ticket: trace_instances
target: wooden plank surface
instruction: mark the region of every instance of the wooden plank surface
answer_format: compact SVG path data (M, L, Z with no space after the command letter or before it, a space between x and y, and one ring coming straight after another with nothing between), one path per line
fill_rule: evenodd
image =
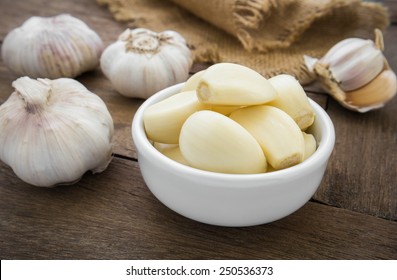
M209 226L186 219L163 206L147 189L141 177L131 136L131 121L142 100L128 99L117 94L99 69L76 78L105 101L115 122L115 158L104 173L94 175L86 174L80 182L74 185L48 189L35 188L24 183L15 176L10 168L0 162L0 258L5 259L55 258L70 259L159 259L163 258L178 259L332 259L397 259L397 184L395 180L397 156L397 98L379 111L363 114L348 111L329 98L316 83L307 87L308 95L326 109L334 123L336 131L336 145L323 181L313 199L300 210L286 218L267 225L244 228L226 228ZM9 31L33 15L49 16L67 12L81 19L98 32L106 45L113 41L129 24L115 22L106 7L101 7L93 0L50 1L40 0L20 1L0 0L0 42ZM391 25L385 34L385 54L393 69L397 71L397 25ZM0 104L6 100L12 91L11 84L17 77L8 71L0 60ZM384 1L391 11L396 11L397 1ZM193 74L208 65L196 65L192 69Z
M0 164L0 170L3 175L0 179L0 184L8 187L0 189L0 197L7 197L8 203L0 203L0 228L1 246L0 257L20 259L32 258L135 259L307 259L385 259L397 257L397 223L346 210L310 202L301 209L288 217L273 223L261 226L240 228L228 228L205 225L185 218L175 213L159 203L146 187L141 176L138 165L135 161L115 158L110 166L104 173L94 175L88 174L76 185L50 189L38 189L19 182L8 168Z
M394 99L386 108L363 115L344 110L334 101L329 102L328 112L335 125L336 135L336 145L323 183L315 195L315 199L328 204L396 221L397 215L397 185L396 181L397 169L397 122L396 118L397 110L397 99ZM345 137L337 137L341 135Z
M334 100L330 99L327 107L327 111L334 123L336 134L336 143L334 151L329 163L328 171L323 183L315 195L314 199L327 204L396 221L397 217L397 118L397 98L395 98L382 109L363 114L352 112L343 108ZM397 71L397 24L392 24L386 31L384 35L385 47L384 54L393 70ZM389 10L395 14L397 2L386 1Z

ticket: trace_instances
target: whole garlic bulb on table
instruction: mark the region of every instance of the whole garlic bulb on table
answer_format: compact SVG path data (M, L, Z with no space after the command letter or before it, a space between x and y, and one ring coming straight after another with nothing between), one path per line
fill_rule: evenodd
M104 102L97 95L87 90L81 83L69 78L62 78L53 80L45 79L31 79L23 76L12 83L15 90L7 100L0 107L0 160L9 165L20 179L35 186L46 187L67 183L73 183L80 179L85 172L89 170L95 173L105 170L111 160L112 146L111 141L114 129L113 120Z
M375 41L358 38L349 38L341 41L334 45L323 57L318 59L307 56L304 57L306 65L309 71L313 73L327 92L343 106L351 110L363 113L375 109L380 108L395 96L397 92L397 76L391 69L387 61L382 52L384 47L383 42L383 36L380 30L375 30Z
M28 76L32 78L49 78L53 79L63 77L75 77L98 66L100 56L104 48L103 42L96 32L91 29L82 21L68 14L62 14L54 17L32 17L27 20L19 27L8 33L3 42L1 53L4 64L12 71L16 74L22 76Z
M166 31L158 33L142 28L132 29L125 30L119 37L117 41L107 47L102 54L100 61L101 68L105 76L109 79L116 90L121 94L127 97L133 97L145 99L160 90L175 84L185 81L189 75L189 71L193 61L190 49L187 47L185 39L178 33L174 31Z

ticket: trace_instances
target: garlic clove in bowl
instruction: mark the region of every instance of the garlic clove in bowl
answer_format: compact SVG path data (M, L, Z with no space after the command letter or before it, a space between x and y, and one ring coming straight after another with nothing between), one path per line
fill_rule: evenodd
M383 107L389 101L397 94L397 83L396 76L390 67L386 59L382 53L384 47L383 42L383 36L380 30L375 29L375 41L367 40L359 38L349 38L341 41L332 47L322 58L318 59L308 56L304 56L304 60L307 68L316 77L327 92L345 108L362 113Z
M312 196L319 186L325 171L335 143L335 131L331 120L325 111L311 99L310 103L316 116L313 124L307 132L313 135L314 140L311 144L315 150L304 162L286 169L257 174L229 174L198 169L178 162L164 155L147 137L144 125L144 112L150 107L180 92L184 84L179 84L163 90L148 98L140 107L135 114L132 123L132 139L137 151L138 161L145 183L151 192L165 205L174 211L188 218L204 223L221 226L252 226L272 222L287 216L302 207Z
M49 187L59 184L73 183L80 179L85 172L90 170L94 173L101 172L107 168L112 156L112 139L114 127L112 118L104 102L97 95L87 90L81 83L69 78L62 78L53 80L45 79L31 79L27 77L22 77L13 82L14 91L7 100L0 107L0 160L10 166L18 177L29 184L42 187Z
M49 78L53 79L63 77L73 78L98 66L99 62L99 58L104 48L103 42L96 32L90 28L82 21L68 14L61 14L53 17L32 17L27 20L19 27L14 29L8 33L4 39L1 52L2 59L7 67L16 74L22 76L28 76L32 78Z
M190 69L193 63L191 51L187 46L185 40L179 33L170 30L157 33L147 29L141 28L127 29L119 36L118 40L107 47L102 54L100 61L100 65L103 73L109 79L116 91L125 96L145 99L160 90L170 86L184 81L188 78Z

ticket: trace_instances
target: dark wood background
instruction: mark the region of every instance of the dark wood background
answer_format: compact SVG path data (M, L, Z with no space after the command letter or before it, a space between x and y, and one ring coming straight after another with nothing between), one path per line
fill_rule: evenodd
M125 98L115 92L99 69L76 78L90 90L98 94L107 104L115 123L115 156L107 170L100 174L92 175L87 173L78 184L48 189L32 187L18 179L9 167L0 162L0 259L397 259L397 117L397 97L380 110L364 114L354 113L343 108L330 98L316 85L306 86L309 96L326 109L334 123L336 131L336 145L323 181L313 198L302 208L284 219L261 226L238 228L228 228L206 225L184 218L165 207L148 190L141 176L131 136L131 123L134 113L142 101ZM128 26L114 20L106 7L100 6L93 0L50 1L40 0L21 1L9 0L0 0L0 43L10 30L18 26L28 18L35 15L50 16L62 13L69 13L81 19L98 32L107 46ZM382 1L389 7L392 23L385 34L385 54L393 69L397 71L397 1ZM0 104L4 102L13 91L11 84L17 77L8 71L0 60ZM206 65L194 65L192 73L204 68Z

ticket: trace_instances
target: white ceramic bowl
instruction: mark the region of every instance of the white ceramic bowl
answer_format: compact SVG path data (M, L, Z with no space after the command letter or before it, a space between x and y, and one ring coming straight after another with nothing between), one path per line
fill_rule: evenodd
M176 212L191 219L208 224L224 226L250 226L272 222L288 215L302 207L313 195L319 186L325 172L328 160L334 147L335 137L334 127L328 115L318 104L311 100L310 101L316 115L315 121L310 129L317 141L318 147L315 153L305 161L295 166L283 170L261 174L226 174L204 171L183 165L166 157L154 148L148 140L145 133L143 122L143 113L146 108L178 92L182 88L182 83L160 91L145 101L135 114L132 124L132 136L137 152L139 166L144 179L151 192L165 205Z

